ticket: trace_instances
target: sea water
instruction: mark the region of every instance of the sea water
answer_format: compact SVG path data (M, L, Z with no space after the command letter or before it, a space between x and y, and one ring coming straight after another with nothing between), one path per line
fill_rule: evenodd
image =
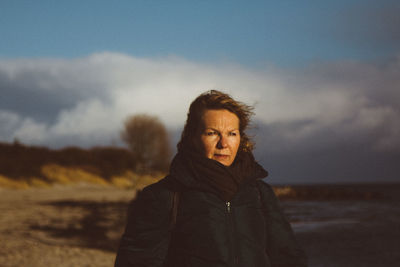
M375 266L400 266L400 184L371 184L369 185L337 185L341 187L348 187L349 191L356 190L358 196L364 196L373 193L371 198L361 199L347 195L345 199L293 200L281 202L282 207L292 225L298 241L307 253L310 267L329 266L339 267L344 266L360 266L364 267ZM363 191L367 194L358 194ZM317 185L314 190L319 190Z

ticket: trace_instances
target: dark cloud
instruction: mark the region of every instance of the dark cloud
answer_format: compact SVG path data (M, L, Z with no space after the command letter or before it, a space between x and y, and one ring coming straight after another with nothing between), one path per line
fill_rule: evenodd
M297 100L280 106L284 110L295 108L299 114L306 114L306 116L293 116L268 123L257 121L258 128L255 129L257 144L256 155L260 160L271 172L270 181L275 183L308 182L320 183L349 182L399 181L400 166L398 162L400 155L400 59L396 57L386 62L372 63L363 63L352 61L346 61L322 64L316 64L305 69L287 73L280 77L291 77L285 85L286 88L293 88L290 95L295 95ZM312 109L316 112L306 112Z
M390 181L395 182L399 181L398 175L399 171L398 159L400 158L400 150L376 150L371 144L375 143L379 134L371 132L366 132L361 130L347 135L342 134L338 135L334 130L330 129L321 130L309 137L298 142L293 142L282 137L282 132L296 131L299 126L297 123L286 125L260 125L256 138L257 144L255 153L260 162L269 170L270 174L269 181L273 183L329 183L342 182L346 183L363 182L386 182Z
M97 98L106 99L107 97L104 81L104 73L98 70L97 77L92 73L94 69L98 69L94 64L90 64L90 57L87 61L83 60L70 61L56 60L10 60L1 62L0 69L0 88L1 92L5 97L0 98L0 105L1 109L15 112L22 116L29 116L43 122L54 122L60 110L69 109L73 107L77 102L86 100L96 95Z

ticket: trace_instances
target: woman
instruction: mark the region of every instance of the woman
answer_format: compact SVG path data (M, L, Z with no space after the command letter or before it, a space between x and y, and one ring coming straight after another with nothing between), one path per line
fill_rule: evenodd
M138 196L130 212L126 230L122 238L115 265L116 267L139 266L201 267L234 266L252 267L277 266L306 266L306 257L296 242L290 225L281 211L276 198L271 187L261 180L268 174L254 159L252 153L253 143L245 132L250 120L252 107L236 101L227 94L213 90L200 95L192 102L178 148L178 152L170 167L170 174L159 182L145 188Z

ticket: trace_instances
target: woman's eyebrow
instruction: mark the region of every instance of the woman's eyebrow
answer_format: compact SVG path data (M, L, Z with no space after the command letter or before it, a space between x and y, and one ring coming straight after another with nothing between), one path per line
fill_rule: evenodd
M219 130L215 128L211 127L205 127L204 130L213 130L219 132ZM229 129L228 131L239 131L239 128L231 128L233 129Z

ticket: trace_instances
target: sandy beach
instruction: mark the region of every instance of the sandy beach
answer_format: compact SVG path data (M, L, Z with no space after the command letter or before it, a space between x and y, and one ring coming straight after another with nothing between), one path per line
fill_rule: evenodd
M78 186L61 186L48 189L40 189L34 188L23 190L0 189L0 266L5 267L13 266L50 267L84 266L91 267L112 266L115 258L115 253L125 222L125 212L128 202L135 195L132 191L110 187L86 185Z

